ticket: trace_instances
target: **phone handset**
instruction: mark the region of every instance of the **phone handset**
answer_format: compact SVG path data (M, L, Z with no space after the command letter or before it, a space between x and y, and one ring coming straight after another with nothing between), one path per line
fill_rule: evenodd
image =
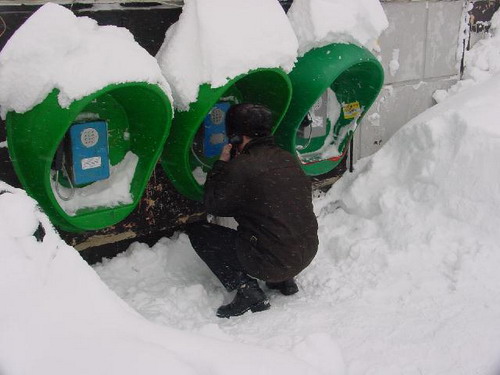
M238 135L233 135L228 141L228 143L232 145L232 147L230 151L230 156L232 160L236 155L237 153L237 146L243 142L243 140L242 136Z
M303 134L306 128L309 128L309 131L307 140L305 144L306 145L298 145L296 146L296 150L300 151L307 148L310 145L312 138L313 131L312 130L313 119L312 118L310 110L303 119L300 125L299 126L298 131Z

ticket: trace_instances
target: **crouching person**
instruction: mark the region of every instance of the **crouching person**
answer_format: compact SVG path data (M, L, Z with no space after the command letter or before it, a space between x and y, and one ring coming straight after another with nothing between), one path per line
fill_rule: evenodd
M237 230L231 229L206 222L191 224L187 229L192 246L228 291L237 290L234 301L217 309L217 316L223 318L240 315L249 310L255 312L270 309L270 303L265 293L259 286L257 279L265 281L268 288L276 289L287 296L299 291L293 278L310 264L318 249L317 219L313 213L311 183L302 170L294 156L275 145L271 134L272 113L266 106L251 104L239 104L231 107L226 116L227 131L231 142L224 147L219 159L208 174L205 186L204 204L207 212L216 216L234 217L238 224Z

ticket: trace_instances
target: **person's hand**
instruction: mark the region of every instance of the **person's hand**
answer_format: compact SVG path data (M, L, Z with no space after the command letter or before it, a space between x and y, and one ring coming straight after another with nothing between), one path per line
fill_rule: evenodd
M233 146L232 144L226 144L223 148L220 156L219 159L220 160L227 162L231 159L231 150Z

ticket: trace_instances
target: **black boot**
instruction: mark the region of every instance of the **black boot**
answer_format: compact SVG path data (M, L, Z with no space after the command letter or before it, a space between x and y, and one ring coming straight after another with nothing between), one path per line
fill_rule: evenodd
M292 295L298 292L298 287L294 279L293 278L280 282L266 282L266 286L270 289L276 289L280 291L283 295Z
M221 306L217 311L216 315L221 318L229 318L232 316L238 316L243 314L249 310L253 312L263 311L270 308L270 304L266 295L259 286L256 280L252 279L238 287L236 295L232 302L226 305Z

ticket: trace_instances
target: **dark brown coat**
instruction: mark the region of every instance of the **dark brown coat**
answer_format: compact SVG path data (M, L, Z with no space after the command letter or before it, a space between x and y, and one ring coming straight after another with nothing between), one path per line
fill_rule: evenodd
M304 173L294 157L274 144L272 137L255 138L249 143L238 157L228 162L216 161L207 178L204 201L208 213L218 216L234 217L238 223L239 242L237 252L240 261L250 275L265 281L281 281L297 275L311 262L317 251L318 243L317 231L318 227L312 206L311 182Z

